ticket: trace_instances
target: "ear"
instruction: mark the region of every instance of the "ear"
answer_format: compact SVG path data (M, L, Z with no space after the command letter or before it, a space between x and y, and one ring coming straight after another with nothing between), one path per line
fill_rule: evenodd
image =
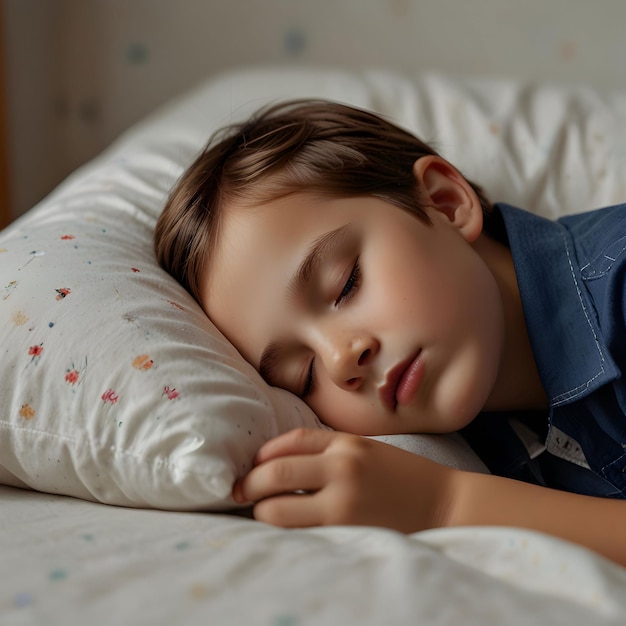
M460 232L463 237L470 243L474 242L482 232L483 222L482 206L476 194L471 186L458 170L445 160L438 156L430 155L419 158L413 165L414 174L419 184L420 198L423 204L443 213L448 219Z

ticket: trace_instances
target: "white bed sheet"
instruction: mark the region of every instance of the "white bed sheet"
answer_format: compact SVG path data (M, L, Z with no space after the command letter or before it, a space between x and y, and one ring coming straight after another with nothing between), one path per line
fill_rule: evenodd
M236 516L126 509L0 486L1 531L0 536L0 625L46 625L72 626L173 624L258 625L264 626L421 624L444 625L587 625L624 624L626 612L626 571L584 549L543 535L515 529L475 528L429 531L408 536L376 528L338 527L287 531Z

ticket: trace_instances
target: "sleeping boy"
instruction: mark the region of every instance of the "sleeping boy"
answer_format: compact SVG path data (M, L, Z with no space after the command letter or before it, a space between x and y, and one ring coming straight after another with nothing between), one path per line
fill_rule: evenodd
M255 518L287 527L339 524L372 524L408 532L453 525L509 525L535 529L578 542L626 566L626 468L626 328L626 204L551 221L505 204L492 204L482 190L415 136L370 112L327 101L293 101L262 110L248 122L228 128L213 138L176 184L155 229L155 248L160 264L190 291L219 329L269 383L299 395L333 431L299 429L270 440L258 451L253 470L235 484L232 497L238 502L253 502ZM493 473L488 475L459 471L361 435L460 431Z

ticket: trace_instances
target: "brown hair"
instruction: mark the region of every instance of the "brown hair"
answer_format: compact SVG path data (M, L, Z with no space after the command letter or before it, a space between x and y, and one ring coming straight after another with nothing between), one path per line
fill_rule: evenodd
M413 172L413 163L422 156L437 154L435 150L408 132L372 113L341 104L318 100L300 100L282 103L260 111L247 122L227 127L214 135L205 148L177 182L156 225L154 242L157 258L162 267L180 282L200 302L200 277L207 265L219 228L221 207L234 201L242 204L259 205L301 190L334 197L374 196L407 210L426 222L428 218L419 201L418 184ZM486 217L491 213L492 206L480 187L468 181L478 195Z

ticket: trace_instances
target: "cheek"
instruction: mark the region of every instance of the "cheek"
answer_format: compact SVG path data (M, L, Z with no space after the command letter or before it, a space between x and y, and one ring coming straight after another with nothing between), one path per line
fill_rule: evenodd
M375 434L380 431L378 410L369 400L367 396L361 396L344 391L331 384L323 384L317 396L307 403L324 424L338 431L361 435Z
M439 400L446 409L447 414L459 420L450 424L455 430L464 426L484 407L495 384L503 356L504 340L504 315L501 304L500 293L495 280L489 271L477 264L474 272L467 276L469 287L459 286L459 290L464 288L463 298L458 300L456 304L458 313L456 317L448 321L450 338L443 355L446 375L442 377L436 392Z
M492 274L470 246L452 248L431 262L423 262L414 276L412 281L414 289L408 293L412 307L420 311L424 317L421 321L440 339L488 327L493 320L493 315L499 307L498 290Z
M462 300L462 295L459 291L459 280L455 275L442 268L440 263L417 256L413 258L407 258L405 263L389 263L380 267L374 283L377 285L368 298L370 316L386 321L386 328L406 331L412 329L425 339L429 334L432 338L444 336L449 333Z
M329 385L324 382L320 384L321 388L317 392L315 397L306 402L324 424L336 430L347 432L351 432L350 427L351 421L349 417L346 413L345 398L341 398L337 392Z

